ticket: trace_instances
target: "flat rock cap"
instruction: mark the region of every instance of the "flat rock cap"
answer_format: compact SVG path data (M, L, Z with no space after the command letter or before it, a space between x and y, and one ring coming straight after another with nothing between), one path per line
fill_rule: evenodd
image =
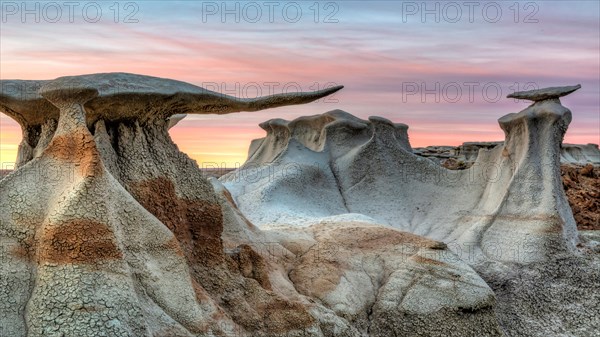
M508 98L523 99L538 102L536 101L540 101L557 98L567 95L581 88L580 84L574 86L552 87L544 88L535 90L516 92L511 94L506 97Z
M40 125L50 118L56 119L60 116L57 107L49 103L63 104L67 102L84 104L89 126L99 119L112 121L129 119L146 120L164 120L174 115L193 114L225 114L246 111L257 111L277 107L309 103L332 94L343 88L343 86L335 86L311 92L288 92L253 98L240 98L211 91L188 83L164 78L124 73L103 73L62 77L52 80L38 81L0 80L0 111L15 119L22 125Z

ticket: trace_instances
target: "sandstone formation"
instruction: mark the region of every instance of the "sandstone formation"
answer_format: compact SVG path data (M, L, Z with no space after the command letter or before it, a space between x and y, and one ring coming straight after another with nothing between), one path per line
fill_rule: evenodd
M266 138L254 142L248 161L241 169L221 178L232 193L242 212L257 225L277 223L295 223L303 225L320 221L324 218L356 213L368 217L371 221L446 242L475 243L479 255L485 258L487 249L510 251L518 249L526 238L533 251L527 258L542 261L555 254L574 252L577 241L576 226L562 190L558 161L561 139L571 119L571 112L556 101L541 101L516 114L509 114L498 121L508 137L504 145L480 153L475 164L468 170L450 171L412 153L404 124L395 124L377 116L365 121L339 110L312 117L302 117L290 122L276 119L260 125L267 130ZM523 263L515 256L503 254L499 260ZM532 200L531 195L537 195L537 200Z
M418 335L444 335L451 325L458 334L500 335L499 327L493 316L494 294L476 273L443 245L397 232L395 240L385 245L375 243L373 249L399 249L397 254L389 253L372 272L377 279L395 273L386 296L387 307L374 311L376 282L370 292L348 302L357 289L344 284L335 296L324 299L340 280L333 278L327 286L304 274L320 266L320 255L333 267L341 262L318 248L318 242L333 244L310 233L290 235L281 243L249 222L232 201L228 192L216 180L209 184L193 161L179 151L166 132L185 114L234 112L310 102L340 88L313 93L271 96L254 100L242 100L210 92L185 83L130 74L98 74L35 82L3 81L0 109L20 123L25 136L19 151L19 168L0 181L2 214L0 232L2 243L0 310L2 333L11 336L292 336L383 336L409 330ZM369 259L377 259L380 254L340 241L356 260L338 268L336 275L365 283L364 275L352 275ZM384 229L353 223L358 230L376 235ZM419 301L424 291L436 294L429 306L420 306ZM399 314L412 318L396 323ZM444 275L455 275L451 284Z
M536 102L519 113L508 114L498 120L506 136L505 142L478 149L474 164L466 170L448 170L425 158L413 154L407 135L407 126L376 117L363 120L339 110L289 121L274 119L260 125L267 133L266 137L252 142L247 161L240 169L223 176L221 180L242 212L252 222L266 232L313 232L339 224L358 222L397 229L441 242L478 272L497 295L495 313L504 333L510 336L591 336L600 322L600 310L597 305L600 283L598 242L578 234L573 216L562 187L559 166L562 138L572 118L571 112L557 98L575 89L568 87L516 94L520 98L532 99ZM330 242L354 232L349 229L330 236ZM358 243L367 234L353 235ZM338 267L322 274L331 276ZM378 299L373 309L380 308ZM385 280L380 290L387 288Z
M505 146L481 152L471 170L449 171L411 153L406 126L373 116L367 122L340 111L291 121L273 120L260 125L268 131L267 138L253 142L246 167L219 180L206 178L192 160L178 150L167 132L186 114L252 111L285 105L307 103L341 89L244 99L221 95L186 83L138 75L117 73L65 77L47 81L0 81L0 111L15 119L23 129L18 168L0 181L0 330L3 336L156 336L315 336L415 336L590 335L598 325L598 276L597 243L594 236L579 237L559 182L558 157L560 143L572 114L554 98L536 103L520 113L505 116L499 121L507 136ZM498 174L488 176L492 166Z
M600 182L600 151L597 144L563 144L561 145L560 162L560 167L563 186L579 230L600 230ZM449 146L430 146L422 148L414 148L413 153L420 156L425 157L448 169L455 170L463 170L469 168L475 163L480 149L490 149L503 146L503 142L466 142L457 147Z
M66 77L48 81L1 81L0 110L21 124L24 136L19 152L19 168L0 182L2 256L0 326L8 336L187 336L232 335L235 331L270 334L274 336L320 330L318 324L303 305L278 294L240 273L235 252L225 252L222 242L223 218L221 205L210 184L202 175L195 162L179 151L166 132L173 117L185 113L228 113L310 102L340 89L336 88L319 92L279 95L249 100L225 96L182 82L137 75L119 73Z
M545 88L526 91L516 92L507 96L507 98L511 98L528 100L536 102L547 100L555 100L559 98L567 95L581 88L581 85L573 85L575 86L553 87Z
M560 167L563 186L579 230L600 230L600 181L600 151L597 144L582 145L578 144L562 144L561 148ZM414 154L428 158L448 169L461 170L471 167L477 158L480 149L490 149L498 146L502 146L502 142L469 142L457 147L447 146L431 146L413 149Z

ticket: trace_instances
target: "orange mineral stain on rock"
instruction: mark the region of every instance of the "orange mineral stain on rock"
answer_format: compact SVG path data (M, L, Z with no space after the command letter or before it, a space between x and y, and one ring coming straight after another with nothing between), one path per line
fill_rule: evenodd
M440 261L439 261L425 257L419 255L415 255L411 257L411 259L420 264L425 264L441 266L445 266L446 264Z
M322 262L305 264L293 270L289 274L289 276L301 294L319 297L327 294L335 290L338 286L344 273L343 267L334 262L324 261Z
M70 221L65 223L48 225L44 230L40 240L38 258L40 262L45 262L61 264L92 264L108 260L117 260L123 257L122 253L118 247L113 233L106 224L100 223L85 219L79 219Z
M99 176L102 172L101 158L92 135L86 130L79 130L73 133L62 135L58 135L54 137L44 152L44 154L52 157L58 160L76 164L79 168L79 174L85 177L92 176Z
M214 265L223 262L223 248L221 237L223 226L221 208L219 204L201 200L189 200L179 197L171 180L163 177L130 184L131 192L141 205L168 227L175 235L184 253L188 259L188 263L207 263Z
M234 262L235 265L243 276L249 278L256 280L264 289L273 290L269 279L267 266L262 256L253 250L249 245L243 244L238 247L235 252L231 254L231 258Z
M216 201L197 199L191 200L178 196L173 181L166 177L160 177L143 181L128 183L128 190L144 208L154 215L173 232L187 260L191 274L196 298L202 303L208 296L222 299L218 303L231 318L251 335L259 335L263 331L270 333L280 333L292 330L308 328L314 324L314 319L302 305L282 299L272 292L267 267L263 259L249 247L240 247L240 254L229 256L225 254L221 237L223 230L223 220L221 206Z
M440 242L418 236L414 234L393 229L387 228L369 226L365 227L358 227L345 226L335 230L335 234L332 234L338 241L346 243L348 247L358 248L362 250L380 250L390 246L403 245L408 245L417 247L437 249L444 249L445 245Z
M165 250L174 252L177 256L185 257L185 255L179 244L179 243L176 237L173 237L172 239L168 241L161 247L165 249Z
M314 324L315 320L300 303L290 302L281 299L277 299L270 302L263 307L259 307L258 311L262 313L264 322L266 326L267 331L277 334L286 334L291 330L302 330Z

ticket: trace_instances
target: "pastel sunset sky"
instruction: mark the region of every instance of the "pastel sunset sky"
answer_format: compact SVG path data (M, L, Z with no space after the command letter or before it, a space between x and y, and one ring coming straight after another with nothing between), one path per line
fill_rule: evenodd
M505 98L510 92L541 87L581 84L583 89L561 100L574 114L565 141L571 143L600 143L600 1L411 2L407 1L295 1L237 2L181 1L93 2L81 1L71 14L63 2L27 2L28 8L22 8L22 1L3 2L0 35L0 79L51 79L61 76L105 72L129 72L181 80L227 94L246 97L291 91L320 89L332 83L345 85L345 89L331 98L306 105L227 115L190 115L170 132L180 149L204 166L216 164L232 167L244 161L250 141L266 134L257 124L271 118L289 119L341 109L363 118L376 114L407 125L412 146L457 145L465 141L503 140L503 134L496 121L504 114L521 111L529 103ZM0 117L0 161L5 168L14 161L21 136L19 125L2 113Z

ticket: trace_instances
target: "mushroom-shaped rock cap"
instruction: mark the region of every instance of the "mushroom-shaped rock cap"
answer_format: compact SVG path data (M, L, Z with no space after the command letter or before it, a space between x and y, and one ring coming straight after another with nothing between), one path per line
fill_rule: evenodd
M49 118L58 118L58 109L51 103L39 94L39 89L49 81L25 80L0 80L0 111L15 119L20 125L41 125ZM38 113L38 111L46 112L46 114L42 113Z
M580 84L574 86L552 87L539 89L535 90L516 92L511 94L506 97L508 98L523 99L537 102L545 100L558 98L569 94L581 88Z
M308 103L334 93L343 87L339 86L313 92L286 93L256 98L239 98L218 93L187 83L169 79L125 73L103 73L87 75L63 77L48 81L32 81L6 80L0 81L0 110L20 122L40 124L40 120L58 117L58 109L51 104L47 104L46 100L63 99L70 95L71 99L89 99L85 105L88 120L107 119L105 120L165 118L178 114L224 114L245 111L255 111L282 106ZM98 92L97 97L93 97L93 90ZM37 91L40 87L42 91Z
M40 95L52 103L58 106L62 104L76 103L83 104L93 98L97 97L99 93L92 82L85 78L81 77L64 77L46 83L40 88L39 93Z

